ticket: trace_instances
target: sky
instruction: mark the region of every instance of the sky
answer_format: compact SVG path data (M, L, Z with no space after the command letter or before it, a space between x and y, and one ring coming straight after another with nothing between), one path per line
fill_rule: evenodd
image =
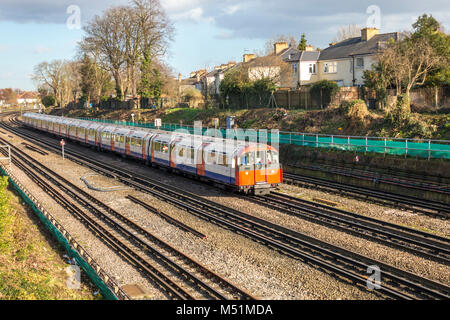
M370 26L379 26L381 32L390 32L410 30L413 22L424 13L431 14L444 25L446 31L450 30L450 2L438 0L388 0L375 1L355 0L323 0L319 1L291 0L159 0L175 27L174 41L170 45L166 61L172 68L175 75L179 73L187 77L191 71L205 68L210 69L217 65L231 61L241 61L243 54L263 50L267 40L280 35L292 35L299 39L304 32L309 43L316 47L326 48L336 34L339 27L355 24L361 27ZM72 27L82 26L92 18L111 6L128 4L130 0L0 0L0 88L11 87L26 90L36 90L35 85L31 79L34 66L43 61L73 59L76 53L77 43L83 36L83 30Z

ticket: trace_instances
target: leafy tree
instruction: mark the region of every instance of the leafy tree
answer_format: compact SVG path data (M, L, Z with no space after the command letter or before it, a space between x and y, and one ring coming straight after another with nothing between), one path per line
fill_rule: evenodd
M161 96L163 83L160 71L152 66L152 61L151 56L149 50L148 50L142 59L140 68L141 70L141 81L138 92L142 98L147 99L153 98L158 102Z
M54 96L52 95L48 95L44 97L41 100L44 106L47 107L54 106L56 104L56 100Z
M377 101L378 101L383 109L386 106L387 102L387 88L388 82L387 84L386 74L383 69L384 67L382 63L377 63L372 70L365 70L363 76L364 82L364 86L370 89L375 91Z
M450 54L450 36L444 33L440 23L431 15L424 14L413 24L414 32L411 37L412 41L426 41L434 50L436 54L441 58L439 63L428 73L424 84L435 89L435 106L438 106L438 88L441 86L450 84L450 70L449 66Z
M81 64L80 68L81 80L81 90L85 101L89 104L91 100L95 93L96 87L96 72L94 64L87 54L84 54Z
M311 95L313 99L315 99L320 105L322 109L324 106L328 106L331 102L331 101L339 90L339 86L335 82L326 80L322 80L315 83L311 86Z
M306 50L307 42L305 33L304 32L301 36L301 38L300 42L298 46L298 50L303 51L305 51Z

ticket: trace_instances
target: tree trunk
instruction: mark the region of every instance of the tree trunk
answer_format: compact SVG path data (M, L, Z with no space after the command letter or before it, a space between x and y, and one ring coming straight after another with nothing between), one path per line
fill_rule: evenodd
M115 88L117 96L117 97L119 100L123 100L123 90L121 78L120 74L120 70L116 70L114 73L115 84L116 88Z
M438 86L435 86L434 89L435 97L434 106L437 107L439 106L439 93Z

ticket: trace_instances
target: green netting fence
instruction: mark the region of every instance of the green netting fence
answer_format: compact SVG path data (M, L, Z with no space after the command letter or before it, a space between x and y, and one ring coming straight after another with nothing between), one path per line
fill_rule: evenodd
M346 151L383 153L384 154L432 159L450 159L450 141L444 140L408 139L377 137L366 137L316 134L287 132L279 132L279 143L284 144L291 144L301 146L317 148L326 148ZM80 118L78 119L92 121L109 124L113 124L131 126L152 129L156 129L154 123L140 122L134 122L87 118ZM269 129L267 132L254 130L246 130L245 135L241 138L259 142L260 135L264 135L263 141L271 141L271 133ZM173 124L163 124L159 129L167 131L173 131L182 129L192 134L197 133L193 126ZM201 134L214 134L213 128L207 128L203 127ZM223 137L227 137L227 129L223 128L218 128Z
M19 182L4 168L0 167L0 173L5 176L9 176L9 182L18 193L25 203L29 205L38 218L45 227L62 246L65 250L70 258L75 259L77 264L86 274L99 290L105 299L111 300L126 299L130 299L127 295L105 272L70 235L42 206L28 191L23 185Z

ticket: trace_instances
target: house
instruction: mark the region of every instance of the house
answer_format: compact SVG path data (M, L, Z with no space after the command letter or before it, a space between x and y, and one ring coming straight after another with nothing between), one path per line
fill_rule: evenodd
M383 48L390 38L396 41L399 39L398 33L391 33L379 34L378 28L365 28L361 30L361 36L347 39L335 44L330 44L330 46L320 52L317 71L318 80L327 80L334 81L340 86L361 86L364 82L363 75L364 71L372 69L372 65L377 62L377 55Z
M226 64L223 64L219 66L215 66L213 71L204 74L201 78L202 89L201 90L204 95L216 95L220 94L220 82L224 79L225 73L231 69L236 66L236 62L231 61Z
M280 78L277 84L281 87L296 88L302 85L318 81L317 70L317 64L320 52L314 50L312 46L308 45L305 51L301 51L285 42L278 42L274 44L274 50L272 54L263 58L267 61L261 65L257 65L249 68L249 78L252 80L265 77L274 78ZM271 60L270 57L280 57L285 62L289 64L289 72L284 71L276 58ZM244 60L249 58L244 55ZM251 61L255 59L253 54Z
M23 92L17 96L17 102L19 105L36 104L39 102L39 98L38 93L32 92Z
M201 83L200 82L200 75L194 75L194 77L191 77L186 79L182 79L182 75L180 73L178 76L178 81L179 93L180 95L184 92L189 89L195 89L200 90Z
M292 75L291 81L290 88L296 88L303 85L318 81L317 72L317 64L320 54L320 52L314 50L312 46L308 45L304 51L301 51L294 47L290 47L286 49L279 53L284 61L290 64L291 68Z

